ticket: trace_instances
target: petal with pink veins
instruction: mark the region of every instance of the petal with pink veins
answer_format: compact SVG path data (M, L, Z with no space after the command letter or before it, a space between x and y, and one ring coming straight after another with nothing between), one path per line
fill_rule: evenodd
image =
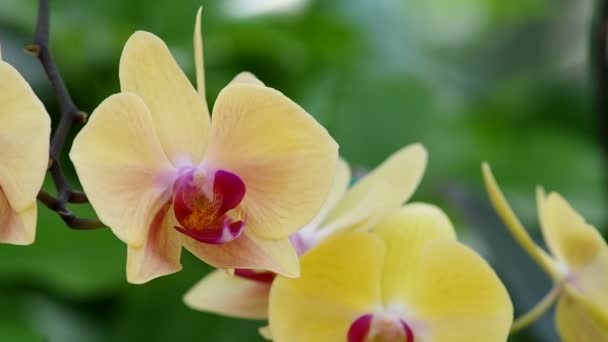
M237 82L226 86L220 93L215 103L211 131L211 141L203 164L212 169L225 169L237 175L245 182L247 192L240 206L247 219L247 225L258 237L269 239L284 239L313 219L325 201L333 179L338 155L338 146L325 129L309 114L279 91L256 84Z
M171 162L177 167L186 160L195 165L202 160L209 138L210 119L205 99L197 93L187 77L176 62L166 44L158 37L148 32L138 31L129 38L125 45L120 59L119 74L121 91L135 93L144 101L150 111L153 122L163 149Z
M157 202L172 186L176 171L167 158L158 139L149 110L140 98L134 94L122 93L110 97L100 104L91 116L88 123L75 138L70 155L82 185L92 205L101 221L112 229L113 233L124 242L134 248L140 248L145 242L151 222L155 214Z

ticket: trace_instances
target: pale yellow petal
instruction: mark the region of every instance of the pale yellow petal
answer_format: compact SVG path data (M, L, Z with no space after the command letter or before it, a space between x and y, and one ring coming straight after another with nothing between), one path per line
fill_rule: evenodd
M598 312L598 308L593 308L593 303L586 303L566 293L561 296L557 305L555 320L558 332L564 342L589 342L608 341L608 313L603 313Z
M272 341L273 339L272 333L269 326L263 326L265 327L260 327L258 330L259 333L265 340Z
M382 240L369 233L351 233L331 238L317 246L302 257L301 277L297 279L276 278L271 289L269 309L269 324L274 340L278 342L328 342L345 341L350 324L361 315L374 312L382 306L380 282L381 271L384 254L384 245Z
M138 248L128 246L127 259L127 279L130 283L137 284L145 283L158 277L174 273L182 269L180 261L182 245L181 244L181 234L174 229L175 223L174 216L170 214L171 206L170 202L161 202L147 230L147 236L144 245Z
M349 187L352 175L351 174L351 170L347 162L341 158L338 158L337 164L333 181L332 187L328 196L325 203L329 207L334 207L343 197Z
M603 310L608 318L608 248L604 248L592 262L587 263L585 267L578 270L569 276L570 281L573 286L580 294Z
M375 169L355 184L351 189L347 191L344 197L331 212L323 224L324 228L332 232L347 230L355 230L362 231L370 228L390 212L398 208L411 197L422 179L427 163L427 150L420 144L414 144L405 147L396 152Z
M419 267L423 251L428 242L437 239L456 239L454 229L447 215L439 208L430 204L418 203L411 203L389 215L374 228L373 232L382 237L387 247L383 270L382 293L385 301L399 301L406 304L412 297L416 296L414 285L416 279L420 276L419 272L427 272Z
M271 284L238 277L231 276L222 270L215 270L206 276L187 292L184 298L184 303L195 310L210 312L233 317L247 319L266 319L268 312L268 298Z
M566 265L570 269L574 271L584 267L595 260L601 252L607 249L606 243L597 230L586 222L583 217L576 212L559 194L552 193L545 197L541 191L539 191L538 209L543 236L553 255Z
M35 202L37 194L41 188L48 165L49 157L50 119L44 107L31 88L18 72L7 63L0 61L0 186L14 211L18 212L28 209Z
M351 178L351 173L350 168L344 160L340 158L337 164L333 182L331 188L323 206L313 220L306 225L312 227L314 231L322 227L322 222L336 205L343 197L349 186ZM325 238L331 234L325 235L317 235Z
M231 82L231 84L241 83L244 84L256 85L260 86L264 86L264 83L258 79L255 75L250 72L245 71L238 74Z
M17 245L28 245L33 243L35 239L37 212L36 202L32 203L30 207L25 209L18 213L13 210L1 189L0 190L0 243L7 243Z
M497 213L514 238L529 255L542 267L544 271L556 281L560 280L560 275L556 265L550 256L535 243L526 230L506 200L493 175L489 165L485 161L482 165L482 172L486 189L491 202Z
M570 281L574 288L583 296L600 307L605 308L608 315L608 247L599 232L592 226L585 222L584 218L575 211L559 194L552 193L547 196L540 187L537 192L537 200L541 226L545 240L552 252L562 264L565 275Z
M91 203L102 222L111 228L115 235L127 244L137 248L141 247L148 233L147 230L154 215L155 206L161 197L172 190L173 175L175 171L165 155L156 134L150 113L141 99L134 94L122 93L106 99L92 114L88 123L75 138L70 155L82 185Z
M415 333L423 341L453 342L473 342L506 341L512 323L513 309L509 296L503 284L493 270L477 253L454 240L436 240L428 243L422 255L418 277L414 279L416 296L410 299L408 308L416 318L424 322L422 326L412 326Z
M232 269L236 268L268 270L289 277L295 277L299 276L299 261L296 253L288 239L278 240L269 240L261 239L251 232L250 227L246 227L241 236L229 243L214 245L201 243L191 238L184 236L183 239L184 246L192 253L203 261L217 268Z
M246 187L246 193L241 206L247 219L260 237L275 239L285 238L308 223L318 212L325 200L333 180L338 154L338 146L325 129L299 106L274 89L243 83L227 85L219 95L213 111L212 137L205 163L212 169L224 169L241 177Z
M148 32L138 31L130 37L125 46L121 57L119 74L120 74L121 91L134 93L141 97L149 109L162 146L173 165L179 166L188 163L196 165L201 161L208 143L210 120L206 102L196 91L186 76L177 64L165 43L158 37Z

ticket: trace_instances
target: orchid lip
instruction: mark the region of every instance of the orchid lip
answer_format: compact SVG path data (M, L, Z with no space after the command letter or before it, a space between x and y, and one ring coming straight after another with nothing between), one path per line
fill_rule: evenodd
M373 318L373 314L367 314L359 317L352 323L348 330L347 337L348 342L364 342L366 339L370 330Z
M244 222L240 221L230 222L230 218L226 217L221 227L217 227L209 226L204 229L188 229L177 226L173 227L178 231L200 242L211 244L223 244L234 240L242 234L245 226Z
M360 316L351 323L347 335L347 342L365 342L379 338L383 341L391 341L414 342L414 333L410 326L402 319L391 316L393 315L377 314L365 314Z
M259 271L247 269L235 269L234 274L236 276L250 280L269 284L273 282L277 275L273 272L267 271Z
M211 188L208 175L197 169L193 168L181 172L174 185L174 215L181 226L175 226L176 230L200 242L210 244L223 244L232 241L241 235L245 227L245 221L236 217L239 213L232 210L237 208L243 199L246 191L245 185L241 178L235 174L224 170L217 170L213 175L213 182Z

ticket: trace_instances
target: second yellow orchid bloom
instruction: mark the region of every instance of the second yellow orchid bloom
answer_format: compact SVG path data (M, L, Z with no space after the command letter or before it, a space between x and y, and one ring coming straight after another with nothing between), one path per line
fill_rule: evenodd
M324 242L302 257L301 277L297 279L277 278L270 291L269 321L273 339L278 342L394 341L407 342L423 341L446 342L501 342L506 340L512 319L512 306L506 289L489 265L476 253L456 240L454 230L447 216L436 207L420 203L407 205L380 222L372 233L348 233L336 236Z
M608 246L597 230L589 224L557 193L546 194L541 188L537 189L537 206L542 233L551 255L547 253L535 244L506 201L488 165L484 164L482 168L487 189L496 210L516 239L552 278L560 291L556 314L556 326L563 340L569 342L587 342L608 341Z

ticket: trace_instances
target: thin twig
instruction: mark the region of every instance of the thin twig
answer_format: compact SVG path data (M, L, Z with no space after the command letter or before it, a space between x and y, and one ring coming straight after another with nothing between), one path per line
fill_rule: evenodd
M60 108L60 118L56 129L52 136L49 154L49 169L52 179L57 191L56 197L41 189L38 198L46 207L56 212L71 229L87 229L104 228L103 223L97 219L82 219L73 214L68 207L68 203L87 203L88 199L84 193L73 189L69 183L61 167L60 159L68 134L75 123L86 123L87 114L79 110L74 103L68 90L51 55L49 45L50 17L49 0L40 0L38 17L33 44L25 47L26 51L36 56L42 65L48 77Z

